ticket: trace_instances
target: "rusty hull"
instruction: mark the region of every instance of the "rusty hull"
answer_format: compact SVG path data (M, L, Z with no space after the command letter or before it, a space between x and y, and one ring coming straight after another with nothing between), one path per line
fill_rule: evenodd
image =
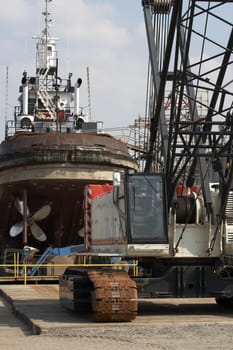
M83 226L83 200L84 186L89 183L112 183L112 172L123 168L136 169L137 165L128 152L127 145L106 134L64 133L17 133L3 142L0 146L0 210L1 214L0 227L0 251L3 252L5 248L23 248L22 234L14 238L9 236L9 231L12 225L22 220L22 216L16 209L14 203L16 197L22 200L23 193L26 189L28 206L31 215L45 204L51 204L51 212L47 218L38 223L47 236L47 241L38 243L28 232L28 244L37 248L42 252L50 245L58 247L82 243L84 239L77 234Z
M2 142L0 146L0 169L9 168L23 164L29 164L29 162L60 162L62 161L74 163L84 163L88 162L93 163L104 163L110 165L116 165L122 167L137 169L137 165L136 164L129 155L127 145L109 135L103 134L71 133L45 133L45 134L25 132L26 133L19 133Z

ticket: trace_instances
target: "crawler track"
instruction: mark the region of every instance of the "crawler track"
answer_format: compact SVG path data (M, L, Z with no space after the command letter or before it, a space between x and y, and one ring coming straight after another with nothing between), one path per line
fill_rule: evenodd
M60 300L62 305L78 312L88 311L92 309L95 321L104 322L128 322L134 320L137 315L137 288L136 283L129 277L128 272L116 270L103 270L91 270L87 271L79 270L67 270L65 274L61 277L59 282L60 296Z
M126 272L120 271L89 271L88 275L93 284L94 288L92 292L92 304L94 315L95 320L103 322L112 321L131 321L135 319L137 315L137 290L135 282L131 280Z

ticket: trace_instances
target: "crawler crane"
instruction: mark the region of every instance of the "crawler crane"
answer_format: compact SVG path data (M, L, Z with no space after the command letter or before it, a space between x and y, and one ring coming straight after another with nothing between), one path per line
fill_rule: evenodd
M230 15L233 9L233 1L157 0L142 0L149 51L150 65L147 111L150 128L148 144L140 158L140 164L143 168L142 172L119 171L114 174L113 186L95 196L95 189L91 183L86 189L83 237L85 247L78 252L79 259L86 255L90 262L100 264L115 261L122 262L122 269L109 267L70 268L60 277L60 296L62 304L77 310L91 304L96 320L104 321L129 321L135 319L137 312L137 298L167 298L171 297L194 298L214 297L219 304L233 304L233 169L232 165L233 149L233 88L232 79L233 37L233 27ZM135 263L137 265L135 274L130 265Z

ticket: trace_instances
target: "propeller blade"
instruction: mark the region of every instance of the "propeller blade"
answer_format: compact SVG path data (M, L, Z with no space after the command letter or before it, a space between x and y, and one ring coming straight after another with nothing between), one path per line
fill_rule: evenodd
M16 208L23 217L24 213L23 201L21 201L17 198L16 198L14 203ZM30 215L29 210L27 207L27 216L28 216Z
M23 222L19 222L15 224L10 228L10 232L9 233L11 237L15 237L20 234L23 230Z
M23 201L21 201L17 198L16 198L14 203L16 208L19 212L22 216L23 214Z
M35 221L31 219L29 224L30 226L31 232L34 237L35 238L39 241L44 241L48 238L47 237L41 228L39 227Z
M47 204L42 207L37 211L33 214L32 218L36 221L40 221L44 219L49 215L51 210L51 206Z

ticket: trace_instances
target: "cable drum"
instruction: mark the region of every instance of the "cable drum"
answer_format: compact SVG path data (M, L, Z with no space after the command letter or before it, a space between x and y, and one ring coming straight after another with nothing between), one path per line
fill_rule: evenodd
M172 0L154 0L154 13L160 13L165 14L169 13L171 8L172 2Z
M179 196L181 197L177 197L177 203L176 218L176 222L180 224L194 224L196 221L196 201L194 197L192 196Z

